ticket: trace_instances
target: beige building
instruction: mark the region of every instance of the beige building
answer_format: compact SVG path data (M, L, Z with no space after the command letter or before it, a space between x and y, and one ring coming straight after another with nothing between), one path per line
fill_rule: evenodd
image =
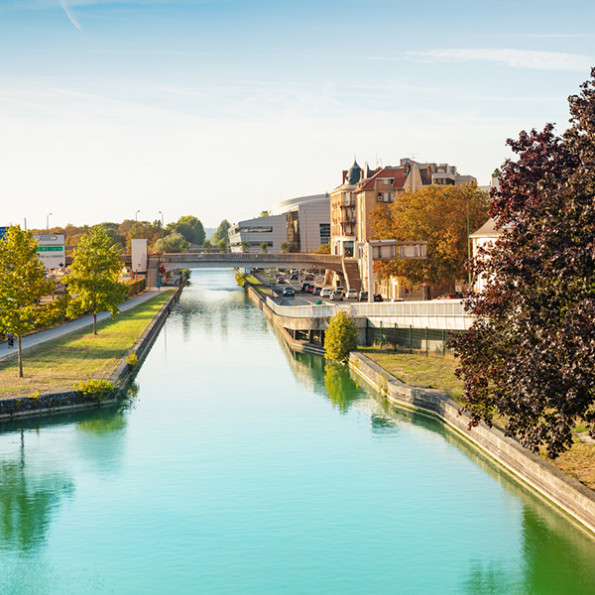
M370 169L367 164L362 168L355 162L349 170L344 170L342 184L330 192L331 242L331 254L357 257L360 263L360 274L366 290L367 286L369 260L366 256L366 244L373 239L371 224L371 212L378 204L391 205L401 194L414 191L427 185L449 185L458 186L477 181L473 176L459 174L456 167L448 164L420 163L407 158L401 160L399 165ZM380 279L374 274L374 293L382 293L387 299L402 299L405 295L405 290L399 286L397 279ZM421 289L420 296L427 292Z

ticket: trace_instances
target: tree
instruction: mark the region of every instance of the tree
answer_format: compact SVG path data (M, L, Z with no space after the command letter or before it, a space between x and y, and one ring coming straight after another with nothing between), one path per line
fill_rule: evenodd
M320 245L317 250L313 251L316 253L321 254L330 254L331 250L330 242L326 244Z
M177 222L168 224L166 227L169 232L179 234L190 244L201 245L205 240L205 232L202 222L194 216L187 215L179 218Z
M264 254L268 252L268 244L267 242L263 242L260 244L261 252Z
M152 249L156 241L161 238L163 231L162 232L160 221L157 221L153 223L146 221L134 221L126 233L126 248L129 253L131 249L131 239L147 239L149 249Z
M325 336L324 346L326 351L325 358L341 362L347 362L350 352L358 348L358 333L356 324L343 309L334 316L330 320Z
M250 249L250 244L246 241L242 241L241 244L241 249L243 253L248 253Z
M47 278L45 268L37 254L37 243L30 232L22 230L19 226L11 226L0 243L0 331L7 335L11 333L17 337L19 377L23 377L22 354L22 346L21 341L22 335L34 329L42 311L38 306L39 298L53 291L53 282Z
M219 225L217 229L213 235L210 239L211 245L217 245L220 240L223 239L228 240L228 231L231 226L227 219L224 219Z
M120 249L111 243L110 239L102 228L96 227L88 234L83 237L75 251L69 274L65 277L69 292L74 298L69 306L69 313L71 317L90 310L93 315L93 333L97 334L96 318L98 313L102 311L109 311L114 317L119 311L117 305L125 300L127 293L126 285L118 282L119 274L122 267L122 253Z
M174 232L161 239L161 238L156 241L153 248L154 252L161 253L180 253L184 252L188 249L189 243L180 233Z
M257 218L261 218L268 217L270 216L270 212L268 210L265 210L261 211Z
M290 248L290 244L288 242L284 241L285 242L281 242L280 247L282 253L288 253Z
M217 243L217 247L219 251L219 252L224 253L227 251L227 239L225 238L221 238Z
M580 420L588 426L591 437L595 437L595 273L594 248L595 224L595 72L593 68L590 80L582 85L580 95L570 97L571 126L561 137L554 134L553 125L549 124L541 131L521 132L518 140L507 140L518 159L504 162L500 178L500 190L494 192L490 215L496 219L501 235L491 249L480 252L473 262L473 273L488 280L487 288L470 300L469 311L477 317L471 328L451 343L460 359L458 375L464 379L463 407L470 413L470 428L483 420L490 426L495 412L505 417L507 434L516 437L533 452L545 445L549 456L555 457L572 445L572 428Z
M399 196L389 208L381 204L372 209L372 227L375 239L395 239L403 241L427 241L427 260L396 260L376 263L381 274L397 276L403 284L412 287L426 281L437 285L448 284L454 288L455 281L466 277L465 263L468 257L467 205L469 209L469 233L473 232L486 222L489 198L487 193L478 189L476 185L469 184L460 187L433 185L424 187L416 191Z

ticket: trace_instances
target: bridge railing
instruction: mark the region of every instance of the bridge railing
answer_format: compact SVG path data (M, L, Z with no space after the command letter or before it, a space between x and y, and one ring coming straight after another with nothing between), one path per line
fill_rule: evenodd
M198 263L202 262L209 263L215 263L219 262L227 264L236 262L239 266L244 265L273 264L277 263L288 267L294 264L301 264L306 263L322 267L329 264L340 265L342 260L342 256L323 254L301 253L266 253L262 254L246 253L172 253L168 254L151 255L152 258L158 258L163 262Z
M302 306L292 306L282 305L267 297L267 305L277 314L281 316L301 318L320 318L331 317L343 309L351 318L367 318L373 326L377 324L394 324L410 326L417 328L437 328L457 330L463 330L469 327L475 319L464 311L464 300L407 302L359 303L348 303Z

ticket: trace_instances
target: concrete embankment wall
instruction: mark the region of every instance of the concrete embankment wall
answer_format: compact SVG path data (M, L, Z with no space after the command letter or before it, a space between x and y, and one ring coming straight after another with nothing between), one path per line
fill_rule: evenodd
M576 480L568 476L551 464L530 452L497 428L489 428L483 424L471 430L468 429L468 416L458 414L459 406L453 401L441 394L404 385L367 357L360 353L351 353L349 366L374 387L393 404L413 408L430 414L439 418L465 438L473 443L519 478L569 514L590 530L595 533L595 493Z
M445 395L404 385L366 356L360 353L351 353L349 366L374 387L394 405L404 407L427 413L438 418L493 459L502 465L510 472L567 513L590 531L595 532L595 493L554 466L528 450L496 428L489 428L483 424L471 430L468 429L468 416L459 414L459 406ZM281 332L282 336L293 350L304 350L303 345L293 339L283 328L284 317L278 315L267 305L266 300L251 287L247 285L247 291L251 300L258 305Z
M324 349L313 345L304 341L300 341L295 339L289 334L284 326L284 320L273 312L271 308L267 304L266 299L251 286L247 284L245 287L247 294L251 301L261 309L266 317L273 323L283 338L290 346L294 351L315 353L320 354L324 354Z
M124 390L134 378L140 367L140 363L144 360L170 312L173 306L178 300L184 287L180 285L163 305L130 350L138 355L139 364L132 369L123 358L109 379L116 388L112 394L99 402L86 397L75 391L67 391L41 394L36 398L26 396L0 400L0 421L10 420L34 416L48 415L109 405L117 402L121 397Z

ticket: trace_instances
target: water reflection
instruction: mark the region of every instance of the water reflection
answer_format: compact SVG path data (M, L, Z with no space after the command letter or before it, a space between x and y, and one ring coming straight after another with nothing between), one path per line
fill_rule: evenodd
M349 368L346 364L331 363L327 362L325 366L325 386L327 395L334 407L338 408L339 412L343 414L347 413L351 405L363 396L358 383L350 374Z
M61 473L30 469L27 463L27 448L25 431L21 429L18 452L0 461L0 545L3 550L16 550L22 552L28 552L38 547L44 542L45 536L53 516L60 503L61 499L72 494L74 490L73 480Z

